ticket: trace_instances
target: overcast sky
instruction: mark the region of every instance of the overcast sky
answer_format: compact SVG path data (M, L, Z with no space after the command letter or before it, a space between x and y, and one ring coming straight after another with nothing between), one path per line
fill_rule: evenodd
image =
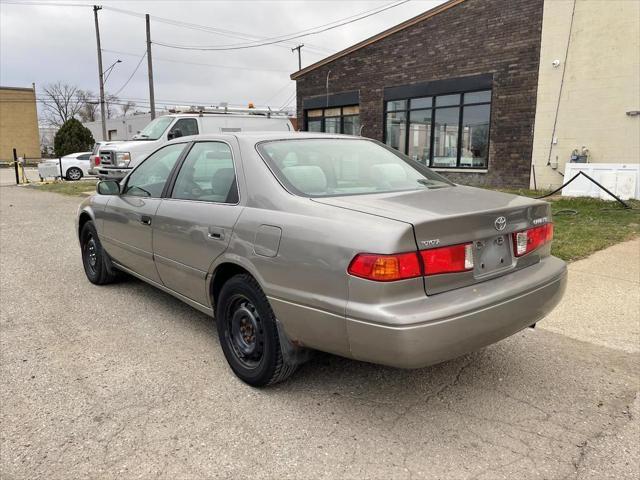
M105 69L119 58L123 61L115 67L106 85L108 92L115 93L123 86L134 70L146 48L144 18L108 9L108 7L152 15L151 32L152 40L187 46L211 46L248 43L236 33L263 38L276 37L329 23L394 3L390 0L307 0L155 1L104 1L99 16L103 53L103 65ZM297 69L297 55L289 50L298 42L306 44L302 51L303 67L442 3L444 0L412 0L374 16L316 35L306 37L288 43L234 51L189 51L153 45L155 92L158 107L163 103L183 105L214 105L224 101L245 106L248 102L275 107L294 105L295 84L288 76ZM53 1L59 5L44 5L40 2L23 0L38 5L12 4L15 0L0 0L0 85L28 87L35 81L37 88L48 83L62 81L97 93L98 87L95 31L91 2ZM146 58L130 81L118 94L121 99L148 105L148 91ZM168 24L162 18L208 27L187 28ZM234 32L226 35L213 32L209 27ZM82 6L66 6L75 3Z

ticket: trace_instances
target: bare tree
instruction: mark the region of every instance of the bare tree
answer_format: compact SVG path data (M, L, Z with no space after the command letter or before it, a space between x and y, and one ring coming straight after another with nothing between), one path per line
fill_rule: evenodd
M96 96L93 92L89 91L78 90L78 96L82 104L82 108L78 113L82 122L93 122L98 119L99 107L99 101Z
M79 90L76 86L55 82L57 83L47 85L43 87L42 104L44 118L46 122L53 126L59 127L68 120L78 115L82 108L83 104L78 95Z
M125 116L130 112L134 112L136 107L136 103L131 101L127 101L127 102L121 105L122 114Z
M105 94L105 98L106 118L112 118L117 116L121 113L118 107L121 103L120 100L117 96L110 94Z

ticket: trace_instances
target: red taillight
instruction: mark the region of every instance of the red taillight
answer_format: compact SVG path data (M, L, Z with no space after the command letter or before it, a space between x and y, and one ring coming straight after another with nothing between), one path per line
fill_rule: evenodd
M101 160L99 155L96 155L94 158L94 165L96 166L100 165Z
M438 248L416 252L388 255L363 253L355 256L347 270L349 274L374 281L392 281L444 273L462 272L474 269L472 243L466 244Z
M553 237L553 223L549 223L523 231L513 233L514 254L518 257L527 254L543 245L552 241Z
M426 250L420 252L424 265L426 276L444 273L465 272L474 269L472 243L464 244L437 248Z
M416 252L389 255L369 254L365 253L356 255L348 267L348 273L355 276L376 281L392 281L418 277L422 275L422 269Z

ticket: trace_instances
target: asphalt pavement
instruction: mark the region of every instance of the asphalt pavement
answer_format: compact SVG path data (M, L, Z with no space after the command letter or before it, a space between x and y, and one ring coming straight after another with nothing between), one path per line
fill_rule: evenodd
M427 369L405 371L319 354L285 383L257 391L237 380L225 363L212 320L168 295L132 278L103 288L92 285L85 279L73 225L79 199L10 185L2 171L0 193L0 465L1 479L149 478L384 479L450 478L455 479L634 479L640 476L638 404L640 307L640 242L634 240L570 265L569 289L563 302L548 320L483 350Z

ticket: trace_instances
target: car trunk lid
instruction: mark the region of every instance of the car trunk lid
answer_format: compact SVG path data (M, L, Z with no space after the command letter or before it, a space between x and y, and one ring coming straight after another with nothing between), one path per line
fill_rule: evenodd
M471 271L425 276L425 289L427 294L434 294L497 277L531 264L532 258L516 258L513 254L511 234L551 220L549 207L546 202L509 194L464 186L456 186L407 192L315 198L317 202L405 222L413 226L418 251L452 245L472 243L474 267Z

